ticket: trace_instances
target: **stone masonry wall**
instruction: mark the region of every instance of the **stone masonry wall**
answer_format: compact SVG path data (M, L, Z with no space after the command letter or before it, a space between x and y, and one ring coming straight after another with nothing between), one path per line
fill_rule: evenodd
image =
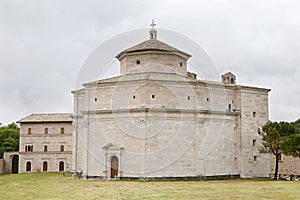
M42 163L46 161L48 163L48 167L47 171L51 171L53 172L58 171L58 162L63 161L65 165L65 170L71 170L72 144L72 122L60 122L50 123L40 122L38 123L21 123L20 142L20 146L19 153L20 151L19 162L19 173L26 172L26 162L31 161L31 171L34 172L42 171ZM33 146L33 151L26 152L26 146L30 145ZM28 128L31 128L31 134L28 134ZM64 128L64 132L61 134L61 128ZM45 132L45 128L48 128L48 133Z
M148 71L155 72L171 72L180 74L184 76L186 76L187 71L186 70L187 68L186 59L183 58L177 55L164 53L155 52L151 53L147 52L148 53L142 54L141 53L137 54L129 55L120 60L120 64L121 74L133 73L150 72Z
M300 158L293 157L291 156L281 155L281 160L279 161L279 165L278 174L283 175L295 175L300 176ZM275 172L275 157L272 153L270 156L270 174L274 174Z
M268 121L268 94L263 91L254 91L250 89L246 89L241 92L241 126L240 124L241 134L240 136L241 140L241 176L244 177L263 176L268 177L269 171L269 158L266 154L262 154L258 151L261 145L261 138L258 134L258 129Z
M4 172L4 160L2 159L0 159L0 174L3 174Z

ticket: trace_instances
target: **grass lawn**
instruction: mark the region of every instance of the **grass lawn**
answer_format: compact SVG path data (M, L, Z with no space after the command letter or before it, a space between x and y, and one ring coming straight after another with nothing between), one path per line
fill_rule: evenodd
M92 181L72 180L71 177L64 177L59 173L33 173L29 174L20 174L0 175L0 199L6 200L15 199L47 199L51 200L60 199L82 200L87 199L91 200L95 199L300 199L300 182L292 181L275 181L251 179L218 180L210 181L181 181L165 182L115 181Z

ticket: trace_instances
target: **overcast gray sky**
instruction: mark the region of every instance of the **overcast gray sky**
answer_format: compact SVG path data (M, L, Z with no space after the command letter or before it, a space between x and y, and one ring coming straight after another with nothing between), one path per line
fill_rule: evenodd
M32 113L57 112L72 112L72 96L70 92L73 89L82 64L91 52L103 42L123 32L149 27L151 19L155 19L158 28L172 30L187 36L199 44L207 53L213 61L220 73L231 71L236 74L238 83L243 84L266 87L272 89L270 96L270 120L278 120L293 121L300 118L300 26L300 1L294 0L216 0L196 1L154 0L149 1L133 0L113 0L109 1L91 0L0 0L0 122L5 124L16 121L23 117Z

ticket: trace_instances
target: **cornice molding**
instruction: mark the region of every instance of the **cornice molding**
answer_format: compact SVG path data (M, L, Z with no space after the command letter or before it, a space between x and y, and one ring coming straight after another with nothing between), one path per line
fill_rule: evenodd
M167 107L155 108L145 107L142 107L138 108L119 108L105 109L101 109L86 111L82 111L81 113L85 115L86 114L104 114L123 113L129 113L148 112L158 112L171 113L189 113L210 114L229 115L240 115L240 110L234 110L236 109L228 110L216 110L206 109L186 108L173 108Z

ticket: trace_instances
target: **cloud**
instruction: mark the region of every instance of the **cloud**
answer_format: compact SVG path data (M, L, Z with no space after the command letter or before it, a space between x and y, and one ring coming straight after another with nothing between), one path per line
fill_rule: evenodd
M299 70L300 61L298 53L300 49L300 42L299 38L300 28L299 13L300 3L295 0L279 1L281 0L249 1L223 0L201 1L167 1L140 1L136 0L126 1L117 0L108 2L93 0L82 1L76 0L46 0L42 1L34 0L21 1L13 0L2 0L0 5L0 122L7 123L14 121L33 112L45 112L72 111L72 97L70 93L74 86L76 78L82 64L89 53L103 42L120 33L140 28L147 28L152 18L156 20L158 28L169 29L183 34L194 40L206 51L218 68L220 73L231 71L237 75L238 83L268 87L272 89L270 96L270 119L275 120L294 120L299 118L300 109L299 102Z

